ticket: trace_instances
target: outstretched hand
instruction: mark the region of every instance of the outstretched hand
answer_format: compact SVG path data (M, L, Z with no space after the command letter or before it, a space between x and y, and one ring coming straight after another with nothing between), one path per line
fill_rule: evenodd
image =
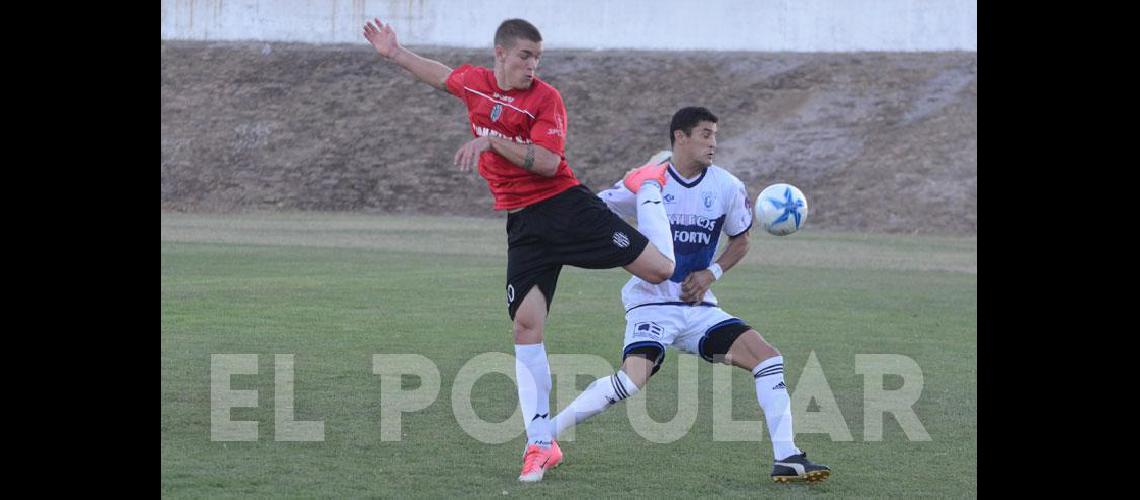
M396 53L400 47L395 31L392 29L390 24L384 24L376 17L373 22L366 22L363 33L366 39L370 42L380 55L386 58L392 58Z

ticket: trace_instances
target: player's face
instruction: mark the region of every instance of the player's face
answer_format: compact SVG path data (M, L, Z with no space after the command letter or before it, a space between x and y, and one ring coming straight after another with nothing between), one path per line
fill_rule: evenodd
M527 89L532 85L542 53L542 43L523 39L516 39L510 47L496 46L496 56L503 70L508 86L513 89Z
M709 121L700 121L692 130L688 137L681 131L675 145L675 155L677 148L681 150L681 157L688 158L705 168L713 164L717 142L716 138L717 124Z

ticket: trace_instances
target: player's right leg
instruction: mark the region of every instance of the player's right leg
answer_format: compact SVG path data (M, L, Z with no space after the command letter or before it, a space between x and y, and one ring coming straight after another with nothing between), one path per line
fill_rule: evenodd
M655 365L654 361L644 353L631 354L624 360L621 368L612 375L595 380L568 406L557 415L552 424L554 438L559 437L566 429L579 424L596 415L601 413L610 407L636 394L646 385Z
M516 360L515 364L518 396L527 436L527 446L524 452L524 463L518 479L525 482L541 481L545 471L557 466L561 459L561 451L553 441L549 416L549 401L552 382L547 355L543 342L543 328L547 313L547 302L539 286L531 286L514 314L514 336Z
M595 380L568 406L557 415L552 424L554 438L558 438L566 429L579 424L596 415L601 413L610 407L638 393L646 385L655 362L643 353L631 355L625 359L621 368L612 375Z
M545 321L553 298L561 266L547 262L548 246L540 235L533 231L544 228L543 221L532 213L519 212L508 215L507 306L513 325L513 336L516 360L516 377L519 403L522 411L527 437L523 468L518 480L528 482L541 480L543 473L561 461L561 453L551 436L549 400L552 383L547 355L543 342Z
M615 374L595 380L568 406L556 416L553 425L555 439L567 429L600 413L617 403L635 395L659 369L664 359L666 347L670 344L678 316L672 318L669 313L677 314L675 308L656 306L648 306L631 310L627 315L622 367Z

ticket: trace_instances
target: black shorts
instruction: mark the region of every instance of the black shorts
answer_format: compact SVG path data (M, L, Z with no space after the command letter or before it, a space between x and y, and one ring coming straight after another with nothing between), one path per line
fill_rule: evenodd
M553 197L508 215L506 229L508 237L507 293L508 311L513 321L518 307L532 286L537 285L545 297L548 312L552 304L558 276L563 264L589 269L605 269L624 266L633 262L649 243L647 238L609 209L603 201L586 187L579 185L568 189Z

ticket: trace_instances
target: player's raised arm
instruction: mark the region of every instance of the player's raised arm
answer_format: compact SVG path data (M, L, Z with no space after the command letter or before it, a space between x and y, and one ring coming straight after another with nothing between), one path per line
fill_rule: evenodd
M408 50L399 44L397 36L390 24L384 24L378 19L374 19L375 23L367 22L363 29L363 34L381 56L399 65L410 72L419 79L438 89L447 92L446 80L452 71L449 67L437 61L424 58Z
M603 200L611 211L620 216L626 218L636 218L637 214L636 205L636 195L624 187L623 183L619 180L610 188L596 194Z

